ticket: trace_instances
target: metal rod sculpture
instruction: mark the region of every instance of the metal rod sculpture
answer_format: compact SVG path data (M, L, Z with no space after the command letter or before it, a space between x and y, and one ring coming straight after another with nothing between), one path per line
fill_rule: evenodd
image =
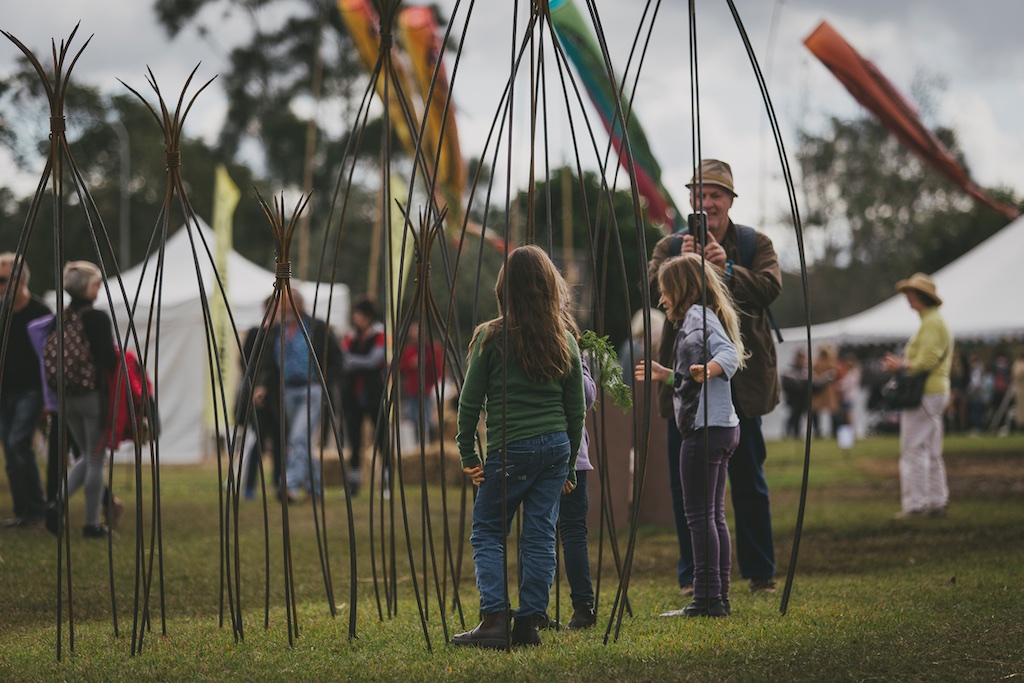
M391 424L380 444L374 437L368 502L369 549L358 548L353 495L345 495L343 541L348 553L348 638L356 637L360 556L369 561L378 621L399 615L399 545L403 546L426 648L431 649L430 616L436 609L445 641L449 636L449 609L465 624L460 590L465 564L466 518L473 497L463 477L457 506L449 500L447 443L441 437L437 481L428 482L423 384L420 388L418 535L407 489L408 457L397 417L402 407L400 355L412 321L423 326L415 351L421 366L436 340L442 348L442 379L433 389L439 427L445 425L447 382L460 386L463 352L455 291L468 284L478 292L469 324L479 320L479 293L489 291L485 246L498 244L505 255L517 236L520 202L511 185L518 151L512 141L518 81L527 79L530 122L524 241L555 250L549 150L548 71L554 63L572 137L573 162L584 207L588 241L584 273L595 285L589 294L597 334L603 334L611 309L609 290L614 279L627 280L626 246L614 207L622 170L626 172L639 271L646 271L647 251L642 210L628 133L633 98L623 97L626 81L637 83L659 3L648 1L622 81L615 77L595 1L586 2L614 99L612 127L621 128L621 140L600 145L564 48L557 38L547 0L532 1L522 35L514 22L508 75L464 206L456 207L455 231L437 182L442 140L424 140L428 119L447 118L458 83L458 69L475 4L461 17L459 1L441 44L460 31L451 87L442 99L432 95L442 65L439 59L421 112L399 73L392 39L399 2L380 2L377 57L354 120L326 217L316 280L333 285L345 239L345 223L375 92L382 97L384 127L380 145L381 223L397 226L380 237L388 275L386 329L390 331L392 353L385 380L388 389L377 413L377 425ZM181 147L185 117L210 80L185 102L193 70L173 110L166 105L151 71L147 80L159 99L158 108L146 104L164 135L167 170L166 191L146 255L154 258L150 308L141 340L134 314L143 292L119 292L131 312L127 333L146 366L158 368L166 244L173 207L184 215L200 292L210 384L217 405L215 431L219 508L219 618L230 622L234 640L244 641L243 571L252 550L243 545L241 510L243 446L262 437L253 421L252 397L266 365L284 354L284 332L263 335L245 362L233 427L229 428L227 388L222 383L220 348L226 343L242 348L221 273L204 274L212 259L182 176ZM651 417L651 387L643 384L643 409L633 414L634 475L626 545L621 548L612 500L608 463L625 454L608 452L604 403L595 418L594 461L601 473L597 589L600 597L605 555L610 553L615 589L603 642L618 638L625 613L632 614L628 592L638 540L639 508L644 496ZM140 654L151 625L153 589L158 591L162 633L167 634L158 439L150 442L151 484L148 539L141 467L143 443L135 445L135 576L132 654ZM30 59L46 89L51 109L51 152L18 246L23 254L47 183L52 182L55 224L54 268L59 274L63 256L62 227L65 175L70 175L84 207L94 207L68 149L64 128L64 95L71 69L85 46L66 64L74 31L59 52L54 45L54 81L22 43L5 33ZM283 302L294 306L290 243L311 195L304 195L286 217L283 196L271 205L256 196L271 229L277 255L274 290L260 327L268 330ZM289 646L300 636L296 568L305 558L295 557L291 510L286 497L287 475L283 468L280 493L282 585ZM322 488L309 498L319 565L330 617L336 616L329 505ZM352 479L324 365L307 331L300 325L310 359L309 374L321 388L323 410L346 489ZM58 547L57 656L61 657L65 583L70 646L74 646L70 544L64 534ZM781 136L764 82L733 3L729 1L766 104L787 182L802 267L804 262L802 234ZM269 629L272 601L271 503L260 457L258 468L262 491L264 629ZM405 195L394 193L390 129L406 129L412 158ZM88 217L98 261L105 273L120 273L100 218L93 211ZM205 277L215 295L228 302L231 340L216 338ZM785 614L795 569L806 496L808 442L797 529L781 610ZM503 210L492 205L495 179L482 180L485 166L505 169ZM641 285L638 305L644 312L645 349L651 349L650 292ZM698 76L694 68L694 146L700 148ZM598 168L598 196L587 196L588 156ZM111 601L116 634L113 545L109 542ZM696 13L690 2L692 58L696 62ZM305 457L324 462L322 439L309 439L321 446ZM625 292L626 319L635 304L628 285ZM535 180L545 179L548 194L537 197ZM278 433L284 451L286 416L282 413ZM378 468L391 476L375 487ZM425 199L415 223L413 203ZM480 235L475 255L467 238ZM159 397L160 372L155 373L154 396ZM320 425L309 423L309 432L320 434ZM506 595L512 577L506 565ZM439 495L440 513L430 504Z

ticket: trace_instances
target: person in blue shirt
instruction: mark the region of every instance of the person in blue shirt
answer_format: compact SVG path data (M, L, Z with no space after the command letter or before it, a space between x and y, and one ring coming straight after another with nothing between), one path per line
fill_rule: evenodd
M283 382L283 407L286 423L284 476L278 496L290 502L300 501L306 492L319 498L322 494L319 456L312 451L312 438L319 440L324 386L321 382L321 372L328 385L341 372L342 364L341 350L336 338L325 322L312 317L305 312L303 297L298 290L292 289L281 296L281 322L270 330L266 342L271 360L265 363L261 383L254 389L253 400L256 406L263 405L269 391L280 391Z

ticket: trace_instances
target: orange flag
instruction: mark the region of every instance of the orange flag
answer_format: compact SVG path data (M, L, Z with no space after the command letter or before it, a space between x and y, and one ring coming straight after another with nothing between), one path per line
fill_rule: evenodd
M445 110L449 90L448 76L441 60L442 50L433 8L423 6L409 6L402 9L398 17L398 38L409 60L427 115L422 136L432 164L440 141L441 150L436 169L439 185L449 201L449 213L457 221L461 211L461 201L466 182L466 167L461 155L455 120L455 108L450 102Z
M338 0L338 7L342 18L348 29L359 54L368 71L372 74L380 57L381 40L380 29L381 20L370 0ZM392 81L388 90L388 101L392 127L409 154L413 154L415 149L415 139L404 115L398 91L399 87L406 95L406 100L412 108L407 96L411 93L408 75L400 62L392 60L393 72L398 82ZM374 86L383 100L385 89L385 74L380 73ZM418 112L412 111L411 116L418 126Z
M1019 209L994 200L974 183L945 146L921 121L915 109L896 89L874 64L860 56L828 23L823 21L804 41L808 49L821 60L854 97L859 102L877 117L883 125L923 160L974 198L1012 220L1020 215Z

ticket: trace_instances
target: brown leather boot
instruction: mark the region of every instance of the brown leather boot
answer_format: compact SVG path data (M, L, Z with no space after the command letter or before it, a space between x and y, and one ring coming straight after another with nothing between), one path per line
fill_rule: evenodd
M508 648L509 632L509 617L507 610L482 614L482 620L478 626L470 631L455 635L450 642L454 645L472 646L495 649L504 649Z
M547 622L545 615L516 616L511 637L513 647L525 645L534 646L538 646L542 644L539 631L541 621Z

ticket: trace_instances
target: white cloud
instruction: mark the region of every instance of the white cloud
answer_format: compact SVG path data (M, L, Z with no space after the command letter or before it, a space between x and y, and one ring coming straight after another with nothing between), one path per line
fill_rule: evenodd
M961 94L951 94L944 98L941 105L944 117L957 132L961 149L965 150L974 182L984 186L1008 186L1020 191L1020 179L1024 177L1024 142L1019 135L1006 130L996 116L990 101L975 91Z

